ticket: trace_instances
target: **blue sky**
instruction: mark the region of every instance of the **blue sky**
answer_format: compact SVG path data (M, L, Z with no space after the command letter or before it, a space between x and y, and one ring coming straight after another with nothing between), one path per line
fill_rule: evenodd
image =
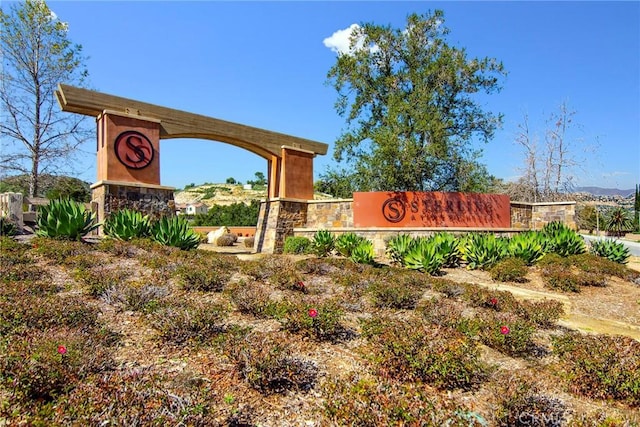
M329 154L315 159L315 176L333 163L332 146L345 124L335 111L336 90L325 84L327 72L337 57L322 41L354 23L370 22L402 28L409 13L425 13L436 8L444 10L449 43L466 49L470 57L490 56L502 61L508 73L500 93L480 99L488 110L504 113L504 126L484 148L482 161L495 176L507 179L517 178L524 154L513 142L524 113L529 115L530 127L542 135L548 116L564 101L575 111L576 126L570 135L576 155L584 160L584 170L576 170L577 184L632 189L640 180L640 2L234 2L194 1L95 2L49 1L50 8L69 25L69 37L85 49L91 86L94 90L324 142L330 145ZM222 182L230 176L243 182L254 177L256 171L266 172L266 160L240 149L220 142L187 139L161 141L161 184L180 188L189 183ZM91 143L81 178L95 182L94 155Z

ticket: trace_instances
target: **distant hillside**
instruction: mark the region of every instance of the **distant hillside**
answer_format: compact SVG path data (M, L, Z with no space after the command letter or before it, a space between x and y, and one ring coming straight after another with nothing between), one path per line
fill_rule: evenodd
M214 205L230 205L234 203L242 202L246 204L250 204L252 200L259 200L266 199L267 195L267 191L266 187L259 187L255 189L244 189L243 185L235 184L206 184L188 188L174 193L175 204L187 204L200 202L210 207ZM323 200L332 198L331 196L320 193L316 193L313 198Z
M73 177L44 174L40 176L39 189L37 197L45 197L51 199L61 197L69 197L81 202L88 202L90 199L90 184L86 182ZM29 177L25 175L6 176L0 180L0 193L9 192L21 193L26 196L29 191Z
M625 190L615 189L596 187L587 186L585 187L577 187L574 192L588 193L597 196L620 196L625 198L631 196L635 195L635 189Z

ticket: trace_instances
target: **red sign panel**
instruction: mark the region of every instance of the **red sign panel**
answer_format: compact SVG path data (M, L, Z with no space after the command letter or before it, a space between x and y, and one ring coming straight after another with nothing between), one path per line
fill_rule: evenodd
M357 192L353 194L354 227L471 227L494 228L510 228L510 199L508 195L490 194L430 192Z
M133 169L140 169L144 168L150 164L154 157L154 149L152 144L149 139L144 134L133 130L123 132L115 139L115 153L119 161L127 167Z

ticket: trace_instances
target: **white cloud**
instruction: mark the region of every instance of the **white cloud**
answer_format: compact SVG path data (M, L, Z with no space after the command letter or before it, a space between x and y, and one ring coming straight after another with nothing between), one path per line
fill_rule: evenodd
M340 54L346 54L351 52L350 45L350 41L352 33L361 27L355 23L344 29L338 30L328 37L323 40L323 44L334 52ZM358 43L356 48L361 47L362 43Z

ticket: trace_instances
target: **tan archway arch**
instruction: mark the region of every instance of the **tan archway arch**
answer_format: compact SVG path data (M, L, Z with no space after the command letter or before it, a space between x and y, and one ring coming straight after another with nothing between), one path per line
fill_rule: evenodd
M328 146L323 143L169 108L62 84L55 93L62 110L95 117L97 124L97 182L92 185L92 200L97 207L98 220L103 221L110 213L125 207L133 208L154 216L170 215L174 211L173 188L160 185L160 139L193 138L218 141L243 148L266 159L268 164L268 198L261 205L254 250L271 253L281 251L284 239L306 214L306 201L313 199L313 159L318 154L326 154Z
M66 85L61 83L56 92L56 96L63 111L71 112L96 117L98 121L98 138L103 140L98 142L99 160L98 180L109 180L108 171L114 170L117 177L127 176L127 180L159 185L159 162L156 167L157 171L141 173L125 172L126 167L119 171L115 167L116 162L109 158L101 161L100 156L101 145L108 145L103 139L116 138L116 133L128 128L151 129L151 143L156 144L155 149L159 151L159 144L152 139L193 138L219 141L243 148L266 159L268 163L268 199L285 198L309 200L313 198L313 158L318 154L327 154L328 144L196 114ZM105 164L100 169L101 162Z

